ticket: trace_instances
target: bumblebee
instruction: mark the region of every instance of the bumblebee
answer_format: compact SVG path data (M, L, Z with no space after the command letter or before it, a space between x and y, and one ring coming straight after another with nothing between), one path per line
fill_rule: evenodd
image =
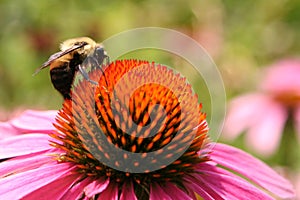
M82 74L85 79L94 84L98 84L95 81L91 80L85 70L85 66L84 62L90 58L91 58L96 66L101 66L106 58L109 63L108 56L102 45L97 43L90 38L86 37L75 38L69 39L63 42L60 46L60 51L50 56L48 60L39 67L33 75L37 74L41 70L49 66L50 66L50 73L51 81L55 89L61 93L64 99L71 99L71 94L70 94L75 75L78 71Z

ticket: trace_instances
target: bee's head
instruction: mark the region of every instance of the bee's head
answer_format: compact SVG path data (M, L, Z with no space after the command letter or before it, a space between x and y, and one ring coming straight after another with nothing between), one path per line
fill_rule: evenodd
M95 41L88 37L78 37L80 38L75 38L69 39L63 42L60 46L61 51L66 51L71 48L73 48L77 46L81 46L81 48L77 49L78 54L83 55L83 54L87 56L91 54L95 49L97 47L97 43Z

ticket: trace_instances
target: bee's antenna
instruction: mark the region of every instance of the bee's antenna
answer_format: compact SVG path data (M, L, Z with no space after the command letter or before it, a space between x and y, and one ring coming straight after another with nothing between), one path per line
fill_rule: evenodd
M34 76L37 74L43 69L49 66L50 65L42 65L41 67L37 68L33 74L31 75Z

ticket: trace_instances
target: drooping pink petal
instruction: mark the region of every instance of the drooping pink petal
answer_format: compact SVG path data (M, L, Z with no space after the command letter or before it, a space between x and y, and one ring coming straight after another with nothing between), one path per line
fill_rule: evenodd
M278 148L286 120L288 114L284 106L274 101L268 101L257 110L256 123L252 124L246 136L246 143L248 144L249 148L254 150L261 155L265 156L269 156L273 154L276 150ZM260 113L263 112L263 114Z
M57 164L54 160L52 165L47 165L39 167L39 168L16 174L11 175L0 179L0 199L20 199L25 196L42 187L58 179L74 170L74 167L67 163Z
M264 90L273 93L280 93L293 92L299 95L300 95L300 78L299 80L300 72L300 60L298 59L286 59L288 60L283 60L279 62L278 62L266 69L266 75L262 82L260 87Z
M81 181L77 181L75 185L74 185L70 188L68 189L66 194L64 194L64 196L60 199L76 199L76 200L81 198L83 194L84 189L87 185L91 183L93 181L89 178L85 178L85 179Z
M63 199L64 195L69 193L71 192L68 192L72 185L76 183L76 182L80 180L78 179L79 175L77 174L67 174L69 175L64 175L50 183L34 191L33 191L21 199L25 200L42 199L49 199L58 200ZM77 194L76 196L78 197L78 191L72 195Z
M227 145L218 143L214 147L213 151L210 154L210 158L214 161L220 165L236 172L245 177L281 198L292 199L295 195L292 185L285 179L279 175L273 170L268 166L261 161L255 158L249 154L238 149Z
M118 200L118 189L117 185L113 184L115 183L110 183L106 189L102 191L99 195L99 199L105 199L114 200Z
M150 193L149 200L155 200L159 199L168 200L172 200L170 196L156 183L152 183L154 184L151 184L150 189Z
M192 200L197 200L198 198L196 197L200 195L199 194L195 194L197 193L190 187L185 187L185 189L187 193ZM185 186L185 183L184 184Z
M12 137L10 137L6 139L0 140L0 159L3 159L18 156L29 154L42 151L51 149L52 148L49 144L49 140L52 138L49 135L45 134L28 134L24 135L19 135Z
M54 126L52 124L54 121L57 111L41 111L27 110L22 113L9 121L5 122L0 122L0 139L2 139L15 135L26 133L49 133L53 131L54 130Z
M19 134L20 134L20 131L15 128L14 126L7 122L0 122L0 140L6 138Z
M42 151L44 152L39 152L30 154L23 156L18 156L7 161L0 162L0 177L3 177L8 175L12 173L19 173L25 171L26 171L37 168L43 165L49 164L49 163L53 162L53 161L49 155L54 153L54 151Z
M162 186L162 188L164 191L165 192L170 196L172 200L184 200L182 199L187 200L192 199L188 194L177 187L173 184L168 182L166 183L164 183L166 184Z
M137 198L135 194L133 186L131 182L127 183L126 185L126 182L123 186L122 191L120 198L120 200L137 200Z
M184 186L185 184L186 188L189 188L196 193L200 195L203 199L207 200L211 200L220 199L222 198L214 191L208 186L200 180L198 179L195 181L193 176L187 176L186 178L185 176L185 181ZM195 199L194 197L193 199Z
M300 143L300 104L298 104L294 111L294 119L295 127L297 134L297 136Z
M241 133L248 128L253 124L257 123L257 116L265 114L264 113L264 106L266 101L269 101L269 97L265 95L257 93L251 93L238 97L234 99L230 102L229 107L228 113L225 122L222 137L224 137L224 139L229 139L231 140L235 138Z
M93 181L88 185L85 187L84 192L86 196L90 198L103 191L107 188L110 182L110 180L108 179L100 178L98 179Z
M269 199L273 199L273 198L254 186L250 183L235 175L221 168L204 163L198 165L199 174L195 174L193 178L195 183L203 184L212 189L215 193L219 195L221 199L240 200L241 198L246 199L262 199L266 200Z
M20 131L24 133L49 133L54 130L54 126L52 125L55 121L55 116L57 115L57 111L52 110L46 111L40 111L28 110L24 112L19 116L15 118L10 121L10 124Z

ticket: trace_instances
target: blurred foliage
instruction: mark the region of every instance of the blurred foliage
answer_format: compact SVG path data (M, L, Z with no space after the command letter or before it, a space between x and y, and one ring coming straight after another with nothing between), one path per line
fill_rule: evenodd
M68 38L83 36L89 36L100 42L113 35L132 28L152 26L169 28L177 30L186 34L198 41L208 52L213 58L220 70L225 84L228 100L232 97L255 88L256 81L259 76L260 69L280 59L288 57L299 57L300 47L300 1L296 0L261 1L257 0L250 1L218 0L203 1L197 0L167 0L163 1L155 0L150 1L140 0L120 1L68 0L62 1L54 0L50 1L16 0L0 0L0 84L0 110L11 111L19 107L41 109L57 109L61 107L62 97L54 90L50 81L48 70L44 70L34 77L32 75L36 68L46 61L51 54L58 51L58 44ZM158 61L165 59L156 55Z
M192 0L186 1L175 0L157 1L139 1L135 0L127 1L65 1L1 0L0 5L0 23L2 30L0 34L1 45L0 50L0 106L6 109L12 109L18 106L49 108L59 108L62 100L57 92L53 90L47 69L36 76L31 76L35 69L41 65L50 55L57 51L59 43L68 38L83 36L89 36L100 42L113 35L122 31L138 27L153 26L171 28L182 32L190 36L204 46L217 64L222 73L227 90L229 96L253 87L258 69L283 57L296 56L300 49L300 16L299 12L300 2L295 0L263 1L221 1L217 0L207 1Z

